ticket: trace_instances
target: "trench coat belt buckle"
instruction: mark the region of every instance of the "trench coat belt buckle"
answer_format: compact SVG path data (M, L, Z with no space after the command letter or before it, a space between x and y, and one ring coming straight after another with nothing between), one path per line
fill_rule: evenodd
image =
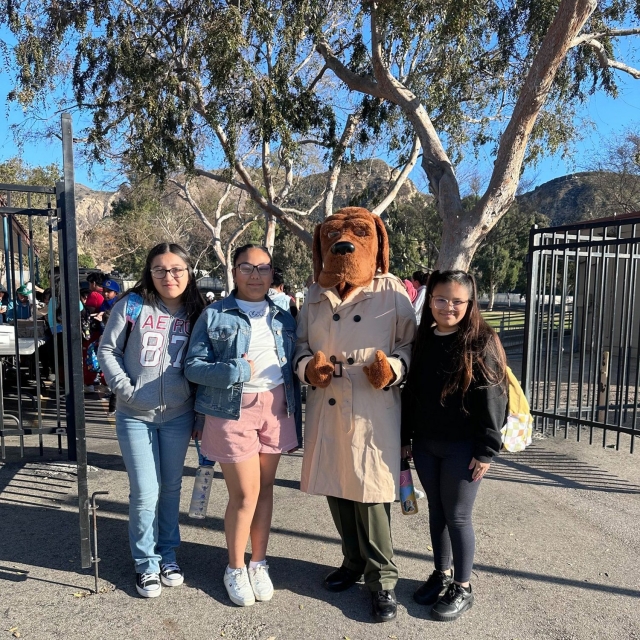
M334 365L334 369L333 378L339 378L343 377L343 372L351 370L352 371L360 369L361 370L367 363L355 363L351 364L343 361L331 360Z

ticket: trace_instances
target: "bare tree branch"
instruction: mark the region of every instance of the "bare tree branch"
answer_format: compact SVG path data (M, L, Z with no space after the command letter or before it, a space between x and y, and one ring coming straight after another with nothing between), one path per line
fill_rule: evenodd
M596 52L599 61L602 68L614 68L630 75L635 79L640 79L640 70L634 68L630 66L609 57L604 47L600 41L594 38L589 38L581 43L582 46L587 46L591 48Z
M345 153L351 143L353 137L361 119L359 114L349 114L339 142L334 150L332 160L332 166L327 181L324 197L324 217L330 216L333 212L333 201Z
M400 189L407 180L410 173L413 169L418 159L421 147L419 138L415 135L411 152L407 162L393 184L386 196L371 212L376 215L381 215L386 209L395 199Z

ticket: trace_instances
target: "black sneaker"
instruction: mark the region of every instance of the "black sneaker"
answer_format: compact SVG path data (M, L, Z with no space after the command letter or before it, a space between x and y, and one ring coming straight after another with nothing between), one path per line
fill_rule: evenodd
M151 598L160 596L162 588L159 573L142 573L144 574L136 573L136 588L139 595L146 598Z
M165 563L160 565L160 577L163 585L171 587L182 585L184 581L184 575L178 564L174 562Z
M467 589L457 584L453 583L448 586L446 593L436 602L431 611L431 617L435 620L444 622L453 621L460 617L464 612L472 607L474 598L470 585Z
M434 605L437 601L446 591L449 586L453 581L453 576L438 570L434 570L426 582L417 589L413 595L413 599L419 604L429 606Z

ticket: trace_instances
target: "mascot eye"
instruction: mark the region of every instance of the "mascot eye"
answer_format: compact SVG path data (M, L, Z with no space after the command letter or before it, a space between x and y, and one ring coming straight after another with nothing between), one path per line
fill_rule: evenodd
M355 229L353 234L359 237L363 237L367 235L367 231L364 229Z
M330 231L327 233L327 237L330 239L334 239L340 236L341 234L341 232L336 230L334 231Z

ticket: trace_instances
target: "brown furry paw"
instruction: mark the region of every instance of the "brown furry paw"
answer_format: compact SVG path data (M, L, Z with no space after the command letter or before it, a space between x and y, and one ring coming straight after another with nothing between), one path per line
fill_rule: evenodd
M390 366L386 356L381 350L376 350L375 359L372 364L363 367L363 371L372 385L376 389L382 389L395 380L395 374Z
M334 371L334 364L326 360L326 357L323 352L317 351L307 365L305 371L305 376L312 386L323 388L329 387Z

